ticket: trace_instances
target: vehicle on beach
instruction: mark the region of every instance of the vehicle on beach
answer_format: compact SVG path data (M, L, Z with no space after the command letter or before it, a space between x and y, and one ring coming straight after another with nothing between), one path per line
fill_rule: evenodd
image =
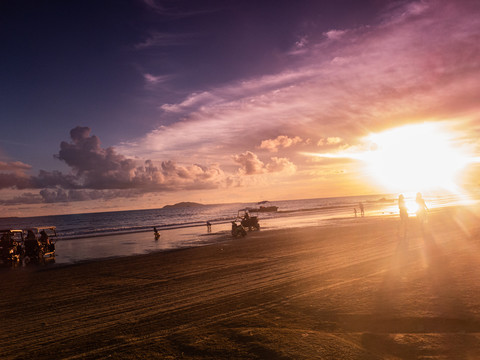
M242 226L250 231L255 230L260 230L260 225L258 221L258 217L256 216L250 216L248 209L240 209L242 210L238 210L236 221L239 221Z
M232 228L231 233L234 238L240 237L238 236L244 237L248 234L247 233L245 229L241 224L237 224L237 222L236 221L232 221Z
M57 239L56 226L45 226L43 227L38 227L27 229L27 234L24 241L24 250L25 262L36 261L42 261L46 257L55 257L55 246Z
M23 230L5 229L0 231L0 249L1 258L4 263L12 262L16 262L20 261L23 256L24 252L23 246L24 240L24 235Z

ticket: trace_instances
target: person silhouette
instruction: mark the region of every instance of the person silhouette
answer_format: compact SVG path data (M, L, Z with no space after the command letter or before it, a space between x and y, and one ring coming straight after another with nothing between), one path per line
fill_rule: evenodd
M154 233L154 237L156 241L157 240L160 238L160 234L157 230L155 226L153 229Z
M210 222L208 221L206 222L207 228L207 232L209 232L210 234L211 230L211 226L212 226Z
M400 219L400 231L403 231L403 236L404 240L406 238L408 223L408 211L405 202L404 195L400 194L398 198L398 204Z
M422 195L419 191L416 195L416 202L418 207L416 213L419 222L422 230L423 231L426 220L428 208L426 205L425 201L422 196Z
M362 217L363 217L365 213L364 212L364 206L362 202L359 203L360 213Z

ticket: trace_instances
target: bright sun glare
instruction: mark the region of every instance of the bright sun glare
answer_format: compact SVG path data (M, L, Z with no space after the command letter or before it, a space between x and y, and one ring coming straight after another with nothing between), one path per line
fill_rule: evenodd
M378 181L390 189L409 191L425 191L443 188L450 191L456 191L455 178L468 162L468 158L453 146L453 140L450 134L434 123L424 123L426 124L410 125L371 135L367 139L373 143L374 150L365 153L362 157L367 164L369 172Z
M363 161L366 165L366 170L373 179L390 191L411 192L437 190L443 189L452 192L459 192L455 181L461 170L472 160L459 147L454 145L453 134L439 123L423 123L421 124L409 125L370 135L364 139L370 145L370 150L356 153L328 154L307 154L319 157L338 158L350 158Z

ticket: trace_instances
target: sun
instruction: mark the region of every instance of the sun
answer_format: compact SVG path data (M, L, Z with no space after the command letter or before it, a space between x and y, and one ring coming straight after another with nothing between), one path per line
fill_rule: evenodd
M454 143L452 133L441 127L439 123L422 123L424 124L409 125L370 135L366 139L372 144L372 150L364 153L360 157L366 164L366 169L369 175L376 181L382 184L387 189L395 191L426 191L443 189L454 192L458 189L455 182L458 175L468 162L468 158Z
M445 122L426 122L418 124L407 125L382 132L371 134L361 140L362 145L353 146L337 153L303 153L304 155L325 158L347 158L359 161L364 164L363 171L371 178L373 183L380 185L385 191L406 193L427 192L441 190L459 194L463 192L457 184L460 175L467 165L480 162L480 158L473 156L469 144L459 141L462 134L456 132Z

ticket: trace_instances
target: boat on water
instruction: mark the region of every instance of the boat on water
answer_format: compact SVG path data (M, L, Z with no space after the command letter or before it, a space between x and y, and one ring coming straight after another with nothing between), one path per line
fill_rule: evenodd
M258 208L253 208L249 209L249 212L276 212L278 211L278 207L276 206L261 206Z

